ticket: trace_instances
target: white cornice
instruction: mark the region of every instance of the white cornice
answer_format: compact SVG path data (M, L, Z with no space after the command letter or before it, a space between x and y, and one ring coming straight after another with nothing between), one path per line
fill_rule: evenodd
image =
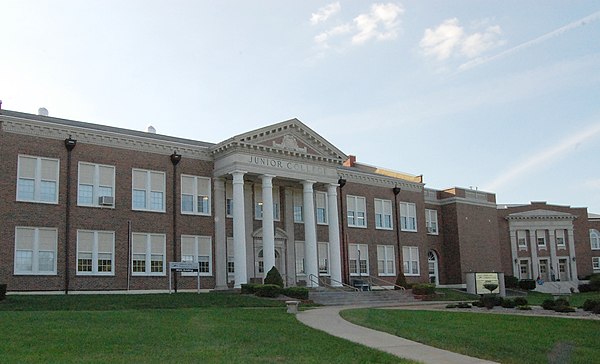
M273 158L281 157L282 158L292 158L300 160L304 162L318 162L332 164L336 166L341 165L343 161L339 159L331 158L318 155L304 153L267 145L244 143L245 142L230 141L230 142L216 147L213 151L214 158L217 159L220 157L233 153L238 152L257 153L261 155Z
M455 203L459 203L469 205L485 207L490 207L496 209L497 205L491 202L485 202L481 200L477 200L469 199L461 197L452 197L450 198L442 199L437 202L432 201L427 199L426 203L434 204L443 206Z
M392 188L396 186L406 191L419 192L423 191L424 184L420 183L411 182L397 178L349 170L350 169L338 169L337 174L342 178L350 182L375 186Z

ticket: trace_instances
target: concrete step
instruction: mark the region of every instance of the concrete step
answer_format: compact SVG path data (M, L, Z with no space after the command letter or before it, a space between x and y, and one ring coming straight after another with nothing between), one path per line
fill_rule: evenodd
M406 302L413 302L417 301L413 297L412 293L404 291L362 291L358 292L352 291L309 291L309 297L313 302L325 305L343 305L366 304L390 304Z

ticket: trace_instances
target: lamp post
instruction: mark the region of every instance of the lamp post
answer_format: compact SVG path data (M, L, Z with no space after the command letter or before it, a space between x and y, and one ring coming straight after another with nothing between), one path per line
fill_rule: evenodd
M341 177L338 181L338 183L340 190L340 199L341 231L342 238L341 241L341 248L342 252L341 256L343 261L342 265L343 269L343 279L347 285L349 282L349 275L347 253L347 245L345 233L345 226L343 204L343 190L342 190L345 185L347 181Z
M396 229L396 235L398 250L398 274L403 274L402 270L403 268L402 262L401 259L401 254L400 231L400 224L401 222L398 210L398 196L401 191L401 188L396 185L392 190L393 194L394 194L395 210L397 220Z
M65 242L64 246L65 252L65 294L68 294L69 290L69 261L70 227L71 197L71 166L72 152L76 145L77 141L70 136L64 140L64 144L67 151L67 170L66 203L65 226Z
M178 163L181 161L182 156L175 151L170 155L170 159L173 165L173 179L172 188L173 204L172 208L173 212L172 220L173 230L173 235L172 239L173 243L173 261L177 261L177 243L176 245L177 237L177 218L176 220L177 212L177 196L176 192L177 186L177 176L176 172ZM174 290L177 294L177 272L174 276Z

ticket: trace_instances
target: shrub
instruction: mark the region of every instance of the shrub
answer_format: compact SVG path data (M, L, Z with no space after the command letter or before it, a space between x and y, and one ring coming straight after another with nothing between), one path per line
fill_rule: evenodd
M458 305L456 304L449 304L445 306L447 307L445 308L453 309L458 307Z
M415 284L412 286L412 290L413 294L418 295L431 295L435 293L435 284Z
M268 297L272 298L277 297L280 293L282 288L277 285L269 284L265 284L263 285L258 285L255 290L255 295L261 297Z
M501 306L503 302L503 298L494 294L489 294L491 295L486 295L482 296L481 300L483 304L483 306L489 309L491 309L495 306Z
M591 288L590 284L579 284L578 289L580 293L589 292L593 291L592 290L592 286Z
M546 310L553 310L556 306L556 304L554 300L552 299L547 299L542 302L542 308Z
M516 307L518 308L516 309L521 310L531 310L531 307L528 305L521 305Z
M266 276L264 280L264 284L267 285L275 285L281 288L283 288L283 280L281 276L276 267L273 266L269 271Z
M600 303L598 304L592 308L591 312L593 312L595 314L600 314Z
M522 297L517 297L515 298L514 299L514 303L518 306L524 306L528 305L528 302L526 298Z
M479 307L484 307L483 302L481 301L474 301L473 303L472 301L472 306Z
M241 287L241 293L244 294L255 294L256 290L257 287L261 285L257 284L253 284L247 283L249 284L242 284Z
M558 306L570 306L570 304L568 300L564 298L559 298L555 300L555 305Z
M589 284L592 291L600 291L600 274L592 274L592 275L589 280Z
M309 297L309 291L307 288L303 287L289 287L285 289L284 289L282 293L287 296L293 298L295 298L303 300L307 300Z
M518 278L513 276L506 275L504 276L505 288L518 288L519 286L519 280Z
M471 308L472 306L468 303L464 302L460 302L462 303L456 304L457 308Z
M397 286L402 286L400 287L408 288L405 276L403 272L400 272L397 276L395 284ZM395 289L399 289L396 287L395 287Z
M519 288L520 288L524 290L532 290L536 288L536 284L535 280L528 279L524 279L519 281Z
M582 307L585 311L592 311L594 307L600 305L600 299L587 299L584 303Z
M7 284L0 284L0 301L4 300L6 296L7 286Z
M570 312L574 312L577 310L573 307L567 306L556 306L554 310L555 312L566 313Z
M516 304L514 300L510 299L504 299L501 305L502 307L507 308L515 308L516 306Z

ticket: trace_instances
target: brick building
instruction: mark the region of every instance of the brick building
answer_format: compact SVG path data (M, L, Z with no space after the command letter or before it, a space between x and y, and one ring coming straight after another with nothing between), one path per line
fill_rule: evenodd
M345 154L297 119L293 119L245 133L216 144L32 114L0 110L0 282L7 282L9 291L164 290L169 286L168 262L198 261L202 287L221 289L261 280L272 265L277 267L287 285L317 285L319 276L335 286L368 275L393 283L401 270L409 282L431 281L443 285L463 285L468 272L500 272L528 279L541 275L548 280L575 281L600 270L600 216L587 214L587 209L537 204L518 206L498 206L493 193L457 188L442 190L426 189L422 177L362 164ZM195 288L196 274L180 273L175 278L178 288Z

